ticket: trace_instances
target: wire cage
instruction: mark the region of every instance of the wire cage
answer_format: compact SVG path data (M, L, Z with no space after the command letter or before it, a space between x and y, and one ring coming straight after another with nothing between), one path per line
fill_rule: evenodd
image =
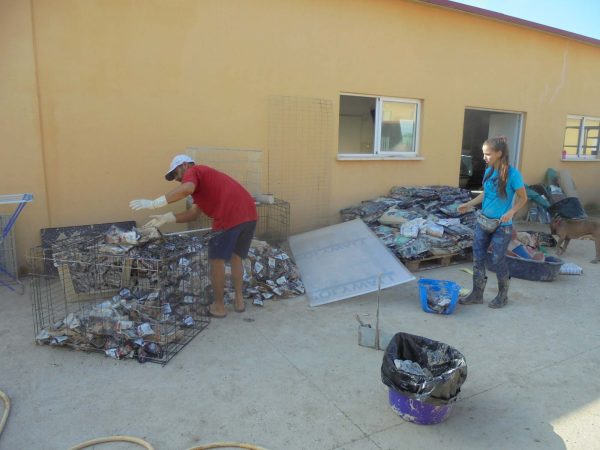
M209 275L207 245L209 233L185 233L165 235L140 245L131 245L126 242L108 239L110 234L95 237L81 236L58 241L49 248L37 247L30 250L28 257L30 267L32 310L36 343L102 353L115 359L134 358L141 362L167 363L209 324L210 318L206 307L213 301Z
M0 233L0 286L3 286L23 294L23 286L20 282L18 276L18 267L16 255L16 250L14 234L14 229L10 229L4 238L2 238L2 233ZM0 232L8 226L11 215L0 214Z
M272 203L256 203L258 217L257 226L255 232L255 238L268 242L271 244L281 244L286 241L289 236L290 220L290 206L289 202L276 198L272 198ZM211 227L213 221L207 215L200 214L197 220L188 223L188 230L203 229ZM192 206L188 203L188 209Z

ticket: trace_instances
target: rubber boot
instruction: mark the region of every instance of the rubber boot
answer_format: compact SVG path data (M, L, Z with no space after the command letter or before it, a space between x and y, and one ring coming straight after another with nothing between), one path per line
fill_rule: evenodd
M506 276L498 279L498 295L487 305L491 308L501 308L507 304L507 297L510 281L510 277Z
M485 275L485 270L484 266L478 265L474 265L473 272L473 289L471 293L463 299L459 299L459 303L463 305L479 304L483 304L483 295L485 287L487 282L487 278Z

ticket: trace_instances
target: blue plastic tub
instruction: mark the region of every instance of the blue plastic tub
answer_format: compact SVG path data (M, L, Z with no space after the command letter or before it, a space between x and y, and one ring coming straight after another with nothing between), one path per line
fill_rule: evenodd
M389 392L389 402L392 408L400 417L406 421L422 425L426 425L437 424L447 419L451 412L455 402L444 405L433 405L422 402L416 399L412 399L405 396L390 387Z
M461 287L456 283L451 281L430 279L421 278L418 283L422 309L426 312L431 313L448 315L453 313L457 305ZM440 299L443 301L450 301L446 306L437 305Z
M562 259L552 256L546 256L545 261L537 261L530 259L526 259L507 255L506 258L508 263L509 275L512 277L533 281L554 281L560 273L560 267L565 263ZM488 270L496 273L496 267L492 261L492 254L488 252L485 263Z

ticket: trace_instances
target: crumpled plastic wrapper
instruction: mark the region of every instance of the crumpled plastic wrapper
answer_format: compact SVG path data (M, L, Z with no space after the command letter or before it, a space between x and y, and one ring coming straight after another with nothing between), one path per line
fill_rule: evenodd
M204 312L204 306L194 300L171 296L167 300L163 292L122 289L119 293L111 298L83 305L77 313L69 313L65 318L38 332L35 341L39 344L69 347L82 350L103 350L106 356L116 359L135 358L143 362L150 357L162 357L162 347L168 344L175 343L184 337L185 328L195 325L194 317Z
M258 306L263 306L265 300L274 300L293 297L304 294L305 289L301 279L299 270L288 254L280 248L270 246L266 241L253 240L248 256L244 261L245 279L244 297L252 299L253 303ZM233 290L227 289L229 299L233 302Z

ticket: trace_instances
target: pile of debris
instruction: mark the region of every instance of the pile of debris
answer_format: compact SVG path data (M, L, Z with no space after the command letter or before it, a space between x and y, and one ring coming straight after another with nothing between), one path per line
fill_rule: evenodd
M457 206L472 199L470 191L464 189L448 186L402 187L398 186L392 188L387 196L365 201L358 205L340 210L344 221L360 218L369 226L386 246L402 261L414 261L430 257L463 254L472 247L476 219L474 211L461 215L457 210Z
M32 265L42 272L33 274L38 299L33 302L42 311L54 311L51 318L34 313L38 343L54 346L64 346L87 351L102 351L108 356L116 359L137 358L140 362L149 361L165 363L209 323L207 308L214 298L210 281L208 258L208 241L214 234L205 232L162 235L157 229L124 231L112 227L106 234L97 236L81 235L54 242L48 258L41 258ZM245 296L253 299L253 304L262 306L264 300L290 297L305 293L298 268L285 252L262 241L254 241L245 264ZM56 277L56 272L62 286L57 290L44 280ZM226 289L226 298L233 302L233 288ZM67 298L53 299L58 291ZM63 314L59 312L58 305L66 305ZM38 305L41 300L50 304Z
M38 344L64 346L87 351L104 351L107 356L117 359L136 358L141 362L149 361L165 363L208 324L209 320L206 308L209 302L206 289L210 286L207 258L207 235L181 236L163 236L156 230L136 230L127 231L111 228L106 234L94 236L83 235L57 241L52 246L51 259L39 261L33 267L46 269L50 261L52 270L58 272L63 298L52 299L56 290L42 280L51 278L49 272L39 274L34 272L34 292L39 297L33 304L43 311L52 310L51 323L47 323L44 315L34 315L34 319L45 320L36 324ZM65 305L64 315L59 314L59 306ZM50 304L37 305L41 298ZM55 314L62 318L54 322Z
M36 343L54 346L65 346L86 351L102 351L108 356L116 359L135 358L140 362L151 361L165 363L184 345L207 325L208 319L200 303L189 297L173 296L163 301L164 295L159 291L145 292L138 290L123 289L111 299L83 304L76 312L71 312L63 319L41 330L36 337Z
M300 277L299 269L286 252L263 241L253 240L248 256L248 259L244 261L246 287L243 296L253 299L253 305L263 306L264 300L294 297L305 293L305 289ZM230 291L229 296L233 296Z

